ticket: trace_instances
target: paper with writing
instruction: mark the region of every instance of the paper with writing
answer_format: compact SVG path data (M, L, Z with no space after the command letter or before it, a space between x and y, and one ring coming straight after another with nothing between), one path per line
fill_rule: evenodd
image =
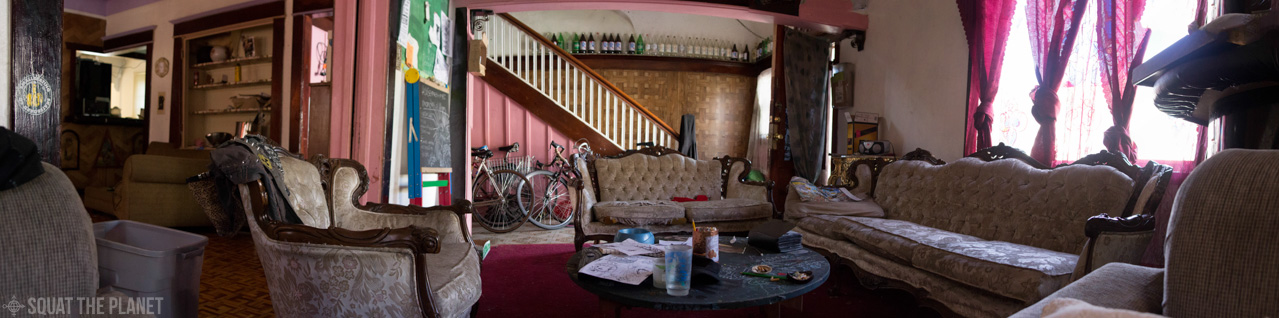
M622 242L609 243L596 245L595 246L620 252L628 256L641 255L656 253L664 253L664 248L660 246L640 243L632 239L628 239Z
M641 256L628 256L606 255L605 256L588 264L579 270L579 274L583 274L637 286L652 274L652 269L656 261L656 258Z

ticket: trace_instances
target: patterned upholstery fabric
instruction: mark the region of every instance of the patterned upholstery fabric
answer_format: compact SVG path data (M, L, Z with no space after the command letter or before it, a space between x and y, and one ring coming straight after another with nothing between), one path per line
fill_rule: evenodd
M898 262L884 258L879 254L865 250L845 240L832 239L800 228L795 230L803 234L803 245L814 247L829 251L842 259L850 261L859 269L875 276L902 282L924 290L930 298L939 302L960 316L977 318L990 317L1004 317L1026 306L1025 302L1000 296L909 266L903 266ZM875 286L881 284L873 277L858 278L865 285Z
M579 213L581 235L612 235L623 228L642 228L658 233L690 232L692 228L687 219L692 216L702 226L715 226L721 232L745 232L769 219L772 214L772 205L768 201L766 187L741 184L736 177L731 177L725 191L721 174L721 162L712 160L695 160L675 153L659 157L636 154L622 158L604 158L595 160L598 181L593 179L587 169L588 163L579 157L577 166L583 177L579 199L582 207ZM705 194L710 201L681 203L668 209L666 204L673 196L692 197ZM729 172L738 177L745 168L745 163L735 163ZM647 205L635 210L634 201L662 202L662 205ZM594 189L597 181L599 186L599 194ZM724 197L721 191L728 192Z
M730 169L726 193L725 197L730 199L735 198L752 199L760 201L767 202L767 190L766 186L749 185L741 183L739 178L745 169L745 162L734 162Z
M602 202L595 205L595 214L598 220L606 224L621 224L634 226L655 225L681 224L686 222L686 212L684 207L672 201L665 200L613 201Z
M1102 213L1121 215L1131 194L1134 183L1129 177L1109 166L1070 166L1049 170L1036 169L1019 160L1001 160L985 162L975 158L964 158L945 165L935 166L922 161L899 161L884 167L876 191L877 202L884 208L887 218L906 220L921 225L988 239L1038 247L1064 253L1077 253L1086 240L1082 230L1087 218Z
M1275 230L1279 228L1279 158L1279 150L1226 150L1215 155L1194 170L1185 181L1177 194L1167 230L1166 253L1166 279L1163 314L1174 317L1279 317L1279 245L1274 243Z
M250 221L260 255L271 255L262 259L266 269L277 314L287 317L345 317L349 316L380 317L387 316L398 317L421 316L421 306L415 278L425 274L437 310L445 317L467 317L481 294L480 263L472 241L468 241L457 215L450 211L440 211L424 214L391 214L368 211L355 206L354 195L362 181L356 168L341 166L333 172L332 218L334 227L352 230L415 227L435 229L439 234L441 246L439 253L422 255L426 262L425 273L414 273L413 254L407 249L343 247L270 241L263 236L255 223ZM312 216L314 220L329 220L327 206L317 206L312 202L296 202L318 195L310 192L319 188L319 175L312 164L282 155L281 164L287 172L284 181L293 193L291 206L311 206L312 211L324 211L325 215ZM306 181L310 172L314 172L315 182ZM272 268L292 272L286 273L272 273ZM288 299L282 305L280 299Z
M722 200L698 201L683 202L678 204L684 207L687 218L700 222L707 222L741 220L762 219L772 217L772 205L765 201L750 199L729 198Z
M1120 263L1105 265L1079 280L1059 290L1043 300L1012 315L1011 318L1033 318L1040 317L1044 307L1050 302L1059 298L1073 298L1085 301L1091 304L1104 307L1158 313L1161 309L1161 298L1164 279L1164 270Z
M412 253L409 249L344 247L326 245L280 242L267 239L255 221L249 223L256 249L266 274L275 314L280 317L422 317L420 297L415 286L416 275ZM253 212L246 212L251 219Z
M24 304L29 297L93 297L98 289L98 278L96 245L91 222L71 182L61 170L47 163L42 163L45 173L15 188L0 192L0 243L0 297L4 297L0 303L8 303L10 297L15 297Z
M698 195L705 195L713 200L721 199L721 165L719 161L697 160L677 154L670 154L658 157L639 154L616 159L600 159L595 162L600 188L600 201L669 200L673 197L694 197Z
M1062 253L1029 246L999 241L981 241L945 242L934 247L931 241L916 249L912 261L915 267L976 287L1011 298L1022 300L1028 304L1036 301L1069 284L1078 256L1074 254Z
M1078 299L1070 298L1058 298L1049 303L1043 310L1043 317L1048 318L1095 318L1099 317L1114 318L1165 318L1166 316L1152 314L1122 309L1107 308L1093 305Z
M864 249L907 266L912 266L975 287L1008 297L1031 303L1068 284L1078 256L1011 243L984 240L977 237L940 230L900 220L876 218L841 216L813 216L802 219L799 224L800 228L819 233L828 238L843 238Z
M322 188L316 185L322 184L320 174L313 164L305 161L287 156L281 156L281 168L286 172L281 180L292 193L289 204L302 222L306 225L318 228L328 228L331 222L326 199Z

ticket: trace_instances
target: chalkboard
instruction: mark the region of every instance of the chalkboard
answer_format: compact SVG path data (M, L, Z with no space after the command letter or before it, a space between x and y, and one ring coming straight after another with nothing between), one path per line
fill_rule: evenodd
M450 117L449 110L449 94L436 86L419 82L419 111L419 131L420 141L419 146L420 164L422 168L438 168L451 169L451 136L449 128Z

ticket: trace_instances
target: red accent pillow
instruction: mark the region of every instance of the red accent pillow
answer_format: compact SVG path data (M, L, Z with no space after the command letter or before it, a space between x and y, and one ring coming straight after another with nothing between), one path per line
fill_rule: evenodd
M673 197L671 200L675 202L681 202L702 201L707 201L710 199L705 195L699 195L694 198L680 197Z

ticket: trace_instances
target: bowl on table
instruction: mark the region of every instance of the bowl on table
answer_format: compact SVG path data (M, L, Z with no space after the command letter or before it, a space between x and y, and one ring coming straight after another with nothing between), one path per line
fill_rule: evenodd
M628 228L626 229L622 229L618 231L614 238L614 242L622 242L627 239L631 239L644 244L655 244L655 236L648 230L637 228Z

